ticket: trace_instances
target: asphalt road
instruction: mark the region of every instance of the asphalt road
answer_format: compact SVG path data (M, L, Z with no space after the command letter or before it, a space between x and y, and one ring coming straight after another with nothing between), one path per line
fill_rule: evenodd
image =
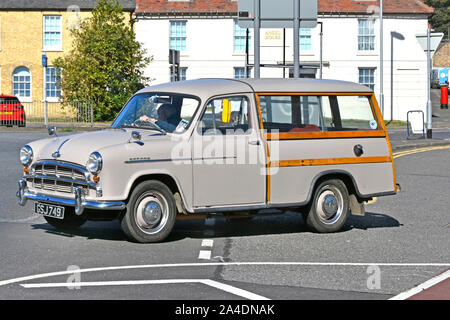
M32 212L32 201L24 207L17 206L15 194L22 168L18 161L18 151L24 143L47 136L40 132L12 133L1 132L0 140L0 299L170 299L181 300L288 299L388 299L429 279L450 268L450 224L448 191L450 187L450 148L408 155L395 159L397 180L402 185L402 192L395 196L384 197L367 206L365 217L351 216L344 231L333 234L315 234L307 231L300 215L290 212L275 216L257 217L250 221L240 220L229 221L220 217L197 221L177 221L173 232L165 243L141 245L126 241L117 222L89 222L77 231L69 234L56 231L41 217ZM68 281L76 288L67 288Z

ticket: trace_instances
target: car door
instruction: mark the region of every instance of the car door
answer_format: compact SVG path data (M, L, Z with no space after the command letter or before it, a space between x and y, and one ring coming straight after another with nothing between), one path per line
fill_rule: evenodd
M205 207L260 204L265 203L265 162L264 145L261 138L261 134L258 130L255 105L250 95L230 95L210 99L206 104L197 126L194 131L192 141L194 207Z

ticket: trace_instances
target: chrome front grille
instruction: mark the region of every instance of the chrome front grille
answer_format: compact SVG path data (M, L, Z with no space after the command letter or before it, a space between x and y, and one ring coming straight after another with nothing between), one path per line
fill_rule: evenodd
M30 187L43 190L57 192L74 194L76 187L80 187L84 195L88 194L90 188L95 190L96 186L93 182L89 182L89 175L87 170L83 167L68 163L53 161L41 161L32 166L30 174L25 176L26 181L28 182Z

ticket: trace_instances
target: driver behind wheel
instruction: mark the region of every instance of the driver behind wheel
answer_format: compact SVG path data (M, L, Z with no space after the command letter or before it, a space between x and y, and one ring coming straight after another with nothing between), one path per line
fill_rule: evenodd
M145 121L154 123L164 130L170 132L174 131L181 120L181 119L177 113L174 105L168 104L162 104L157 111L159 119L152 118L145 115L139 118L140 121Z

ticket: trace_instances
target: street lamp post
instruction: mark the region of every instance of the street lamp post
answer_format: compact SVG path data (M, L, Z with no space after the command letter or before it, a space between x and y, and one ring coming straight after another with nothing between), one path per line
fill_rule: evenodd
M397 32L393 31L391 31L391 76L390 105L390 111L391 115L390 120L393 121L393 113L394 107L393 109L394 100L393 96L394 96L394 68L394 38L399 40L403 40L405 39L403 35Z

